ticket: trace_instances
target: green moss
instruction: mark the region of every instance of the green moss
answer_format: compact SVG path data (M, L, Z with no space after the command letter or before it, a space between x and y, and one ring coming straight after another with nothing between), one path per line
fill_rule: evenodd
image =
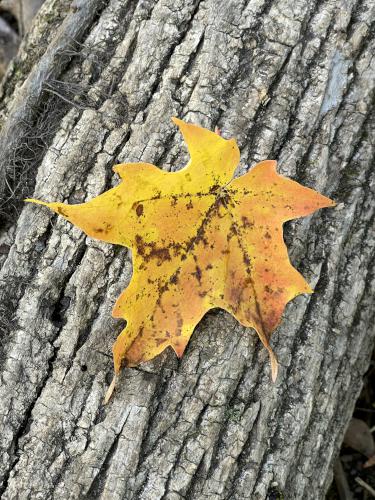
M226 410L226 418L229 420L236 422L240 422L242 414L241 410L237 408L231 407Z

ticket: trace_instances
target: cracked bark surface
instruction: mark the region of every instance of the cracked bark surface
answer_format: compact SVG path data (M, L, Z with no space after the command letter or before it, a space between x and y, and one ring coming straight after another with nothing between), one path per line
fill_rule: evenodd
M0 349L0 485L3 499L179 499L264 499L281 492L285 498L322 499L332 479L332 467L370 359L374 343L374 171L373 167L374 99L374 3L370 0L296 0L227 0L104 0L77 1L46 0L5 78L1 92L0 177L2 227L0 235L0 325L2 329ZM281 365L278 380L272 385L267 355L253 330L244 329L225 311L210 311L198 326L181 362L170 351L136 369L124 369L116 395L107 407L101 404L112 375L111 345L124 324L111 318L111 306L132 275L128 250L86 238L81 231L39 207L23 206L23 196L74 203L89 199L119 182L110 168L117 162L146 161L171 171L184 165L188 157L170 117L177 116L213 129L217 125L225 137L236 137L241 150L240 174L262 158L278 159L280 172L338 201L339 208L287 224L285 233L292 261L315 289L313 296L300 296L289 305L272 343Z

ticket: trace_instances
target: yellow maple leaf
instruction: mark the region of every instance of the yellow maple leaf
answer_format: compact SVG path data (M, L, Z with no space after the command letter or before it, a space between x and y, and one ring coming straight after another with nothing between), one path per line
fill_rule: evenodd
M127 289L120 295L113 309L113 316L126 319L127 324L113 345L114 367L117 375L123 365L130 366L152 359L170 345L180 358L196 325L209 309L219 307L229 312L244 326L254 328L270 355L273 381L277 375L277 362L269 343L271 334L280 322L286 304L299 294L313 292L302 276L291 264L283 237L282 225L285 221L310 214L319 208L335 206L335 202L316 192L278 174L275 161L262 161L241 177L233 178L240 156L235 139L226 140L216 133L174 118L187 144L191 159L186 167L177 172L165 172L148 163L130 163L117 165L113 168L123 180L118 186L83 204L47 203L32 199L25 200L45 205L78 226L90 237L132 248L133 276Z

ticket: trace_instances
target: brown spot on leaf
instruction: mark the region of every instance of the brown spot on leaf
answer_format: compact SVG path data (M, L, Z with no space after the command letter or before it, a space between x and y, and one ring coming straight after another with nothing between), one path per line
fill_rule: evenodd
M218 184L214 184L216 185L211 186L210 190L208 191L212 194L216 193L216 190L217 192L219 188L220 190L220 185Z
M145 253L145 246L143 240L143 239L140 235L136 235L135 238L136 245L138 254L142 257Z
M175 273L171 276L170 280L169 280L171 284L177 284L178 282L178 274L177 272Z
M122 206L123 204L123 202L121 196L115 193L114 192L113 196L116 201L117 199L117 206L118 208Z
M61 215L65 217L69 217L68 216L65 210L61 207L57 207L57 212Z
M181 336L182 332L183 320L180 312L178 311L176 311L177 319L177 321L175 333L176 336Z
M247 254L244 253L243 255L243 259L244 263L246 266L250 266L251 262L250 259Z
M193 204L191 198L187 204L186 203L186 208L189 210L193 208Z
M152 259L158 259L157 265L161 265L165 261L171 261L171 256L168 248L162 247L157 247L155 242L146 243L140 235L135 236L136 247L139 255L142 256L146 263Z
M242 216L241 220L244 228L252 228L254 227L254 223L249 220L246 216Z
M138 204L136 208L136 213L138 217L142 216L143 214L143 204Z
M199 266L196 266L195 270L196 271L191 274L196 277L196 278L200 285L201 284L202 272Z
M113 227L112 224L111 224L107 222L103 222L103 227L93 228L93 231L99 233L103 233L107 234Z
M242 294L242 289L238 286L230 289L229 296L230 301L233 307L237 310L239 307Z

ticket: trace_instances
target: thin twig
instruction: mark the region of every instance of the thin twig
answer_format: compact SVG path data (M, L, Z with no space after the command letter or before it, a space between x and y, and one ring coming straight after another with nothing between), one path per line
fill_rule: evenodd
M334 468L334 476L339 496L340 500L353 500L352 494L350 490L345 472L341 462L340 458L338 458L335 463Z
M355 481L361 486L375 498L375 490L363 480L361 478L357 477L356 476Z

